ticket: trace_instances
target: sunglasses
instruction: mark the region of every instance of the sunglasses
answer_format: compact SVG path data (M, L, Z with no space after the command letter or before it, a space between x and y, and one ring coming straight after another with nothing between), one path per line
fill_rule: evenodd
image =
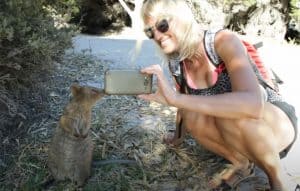
M155 26L145 28L144 31L146 35L149 39L153 39L154 37L154 27L157 28L155 29L161 33L164 33L168 31L169 29L169 24L167 20L165 19L163 19L161 20L155 24Z

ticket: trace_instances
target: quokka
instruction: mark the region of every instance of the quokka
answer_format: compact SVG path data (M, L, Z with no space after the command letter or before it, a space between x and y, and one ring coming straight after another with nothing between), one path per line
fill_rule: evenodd
M82 186L90 175L91 169L93 148L94 148L92 140L89 135L89 131L91 122L91 114L92 108L96 103L100 99L105 95L104 91L95 88L73 84L71 87L72 97L71 101L66 106L61 117L60 116L59 122L51 141L48 154L48 166L53 177L56 181L70 180L78 186Z

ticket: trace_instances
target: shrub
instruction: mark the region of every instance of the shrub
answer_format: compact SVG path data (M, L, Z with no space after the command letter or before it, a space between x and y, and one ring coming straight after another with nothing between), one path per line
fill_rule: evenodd
M0 22L0 66L19 70L29 65L38 66L44 64L49 64L61 55L67 47L71 46L71 40L73 27L67 27L59 28L55 26L55 19L52 17L53 13L50 8L51 4L55 5L59 4L58 1L52 2L48 2L44 0L33 0L29 1L25 0L6 0L0 4L0 18L2 18L2 22Z
M300 1L298 0L291 0L291 10L290 15L293 20L295 20L295 22L299 23L300 21Z
M0 173L0 179L2 180L3 171L9 168L9 164L13 163L15 153L18 152L19 147L8 144L16 140L21 144L26 133L32 118L39 113L46 110L46 104L44 100L49 99L48 92L42 95L40 83L47 80L46 76L50 73L49 67L59 58L64 54L64 50L72 45L71 38L76 28L73 26L66 24L69 15L76 10L76 5L74 1L70 0L0 0L0 128L0 140L7 140L0 143L0 164L1 168Z

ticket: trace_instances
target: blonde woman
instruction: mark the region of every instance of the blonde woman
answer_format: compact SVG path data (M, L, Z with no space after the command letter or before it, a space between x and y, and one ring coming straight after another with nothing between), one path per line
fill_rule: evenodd
M233 33L227 30L211 31L204 31L195 20L189 6L182 0L146 0L142 8L142 17L145 27L145 33L149 38L154 40L162 52L169 61L169 67L176 83L177 91L169 84L159 64L152 65L141 70L142 72L156 75L158 80L158 89L154 94L138 95L142 99L153 101L178 108L177 119L177 129L174 137L166 139L166 143L177 144L182 137L185 129L201 144L206 148L231 162L230 167L213 177L209 183L212 188L217 188L222 184L231 182L238 177L247 176L251 173L249 169L253 163L259 166L268 175L271 190L288 190L283 171L280 165L280 158L285 156L296 139L297 129L297 120L293 106L286 103L278 93L261 76L257 68L248 55L245 47L239 38Z

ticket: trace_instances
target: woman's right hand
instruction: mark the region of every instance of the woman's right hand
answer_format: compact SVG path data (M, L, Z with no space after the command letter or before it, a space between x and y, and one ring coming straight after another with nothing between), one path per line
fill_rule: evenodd
M164 75L163 71L160 65L151 65L141 70L142 73L152 74L157 76L158 83L158 87L156 92L152 94L142 94L137 97L141 98L145 100L152 101L167 105L171 105L172 102L176 99L177 93L171 86Z

